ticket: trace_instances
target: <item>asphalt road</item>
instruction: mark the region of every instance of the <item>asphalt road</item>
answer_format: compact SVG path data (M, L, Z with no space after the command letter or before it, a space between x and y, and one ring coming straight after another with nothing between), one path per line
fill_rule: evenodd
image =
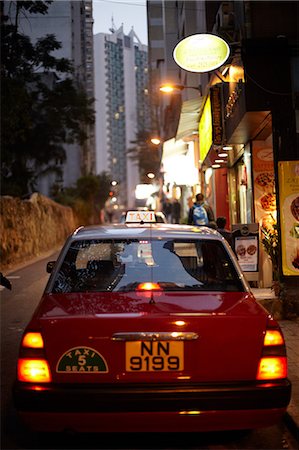
M138 433L132 434L86 434L78 435L44 434L38 435L30 433L23 429L17 418L11 399L11 390L15 374L18 349L23 329L29 320L40 298L49 276L46 272L46 261L55 260L57 253L31 263L8 274L10 280L12 284L12 291L0 287L1 305L1 442L1 449L116 449L120 450L132 449L236 449L299 449L298 443L288 430L283 422L275 426L252 431L242 432L179 434L174 433L160 434L155 433L145 434Z

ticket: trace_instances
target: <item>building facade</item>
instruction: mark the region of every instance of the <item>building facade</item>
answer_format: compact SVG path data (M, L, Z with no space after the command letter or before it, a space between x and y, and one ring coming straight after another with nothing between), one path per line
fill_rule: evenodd
M230 227L237 232L248 229L248 225L257 224L259 230L267 230L273 234L273 224L277 223L279 231L279 243L282 256L278 261L280 273L286 276L298 277L298 240L292 231L293 223L299 223L293 214L286 221L283 217L287 201L292 201L293 206L299 202L298 167L299 154L298 147L298 85L299 75L298 6L296 2L188 1L174 2L148 1L149 19L149 55L155 55L156 40L159 35L160 62L155 56L150 61L152 88L158 83L162 84L167 77L172 77L172 81L181 86L181 90L175 94L180 99L159 100L160 116L164 118L161 132L169 140L169 127L167 116L172 108L179 108L179 113L172 112L172 135L174 144L179 141L180 124L184 114L184 104L190 82L190 73L177 66L176 72L171 68L167 71L167 61L172 55L175 45L187 36L202 33L214 34L224 39L230 47L230 58L216 70L200 74L192 73L200 86L201 94L197 126L198 134L198 154L195 153L195 165L198 169L198 184L192 186L191 192L202 191L214 210L216 216L225 216ZM258 269L246 274L248 279L259 283L261 287L272 286L273 266L261 243L264 235L259 231ZM165 32L165 15L168 4L171 8L170 20L173 24L172 44L164 46L167 55L163 55L163 39L167 39ZM190 133L184 140L191 140L192 120L186 119ZM176 149L168 149L168 153L175 155ZM290 186L285 190L286 179ZM155 17L159 8L160 18ZM164 72L157 69L163 67Z
M148 99L148 78L147 47L141 43L133 29L128 35L124 34L123 26L116 30L112 29L111 34L99 33L94 36L95 74L96 141L96 173L107 172L115 184L115 205L122 209L135 207L135 190L139 182L139 171L138 164L128 157L127 151L134 146L134 142L138 133L145 130L150 130L151 124Z

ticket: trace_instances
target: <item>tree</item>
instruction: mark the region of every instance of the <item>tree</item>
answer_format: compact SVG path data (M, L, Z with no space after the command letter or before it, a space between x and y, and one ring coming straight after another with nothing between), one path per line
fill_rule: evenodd
M110 178L107 172L103 172L98 175L89 174L78 179L75 187L68 188L61 191L58 189L56 193L52 192L56 201L65 205L71 206L83 222L85 224L92 224L101 222L101 218L100 213L103 208L104 210L105 203L109 196L110 187Z
M43 173L57 170L56 161L64 162L66 156L63 144L78 142L82 144L87 138L85 131L86 125L94 123L93 99L89 99L83 89L74 83L72 76L73 69L70 61L64 58L55 58L50 53L62 47L53 35L48 35L40 39L33 45L29 37L20 33L18 27L19 16L25 12L46 14L50 1L18 1L13 3L15 7L15 18L14 23L8 23L6 18L2 13L1 42L1 82L2 86L1 93L1 160L2 194L21 196L33 190L36 180Z
M156 176L158 175L160 170L161 156L159 150L156 145L152 144L150 140L151 138L151 133L147 131L139 131L136 136L136 140L131 142L135 146L128 149L127 153L130 158L138 164L141 183L148 183L148 179L147 174L151 172Z

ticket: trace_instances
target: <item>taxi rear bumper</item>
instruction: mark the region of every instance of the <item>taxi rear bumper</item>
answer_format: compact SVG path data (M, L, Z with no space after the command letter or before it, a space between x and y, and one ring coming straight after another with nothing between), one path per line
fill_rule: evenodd
M99 413L87 413L77 412L62 413L48 412L44 413L36 412L20 412L19 416L24 425L34 432L63 432L102 433L127 433L145 432L170 433L193 432L205 432L231 430L244 430L260 428L272 426L281 421L285 412L286 408L278 408L274 409L242 410L202 411L161 412Z
M283 408L287 406L290 400L291 392L291 383L286 379L276 382L215 385L192 384L184 385L161 385L153 384L116 386L112 385L72 385L68 384L62 385L34 385L23 383L15 383L14 388L14 400L17 410L27 411L72 412L76 411L83 412L173 412L191 410L209 411L214 410L237 410L277 408Z
M238 385L198 385L194 384L186 386L137 385L115 386L108 385L94 386L40 386L34 386L16 383L14 387L14 399L20 418L25 425L34 431L53 432L60 432L65 430L77 432L188 432L251 429L270 426L281 420L289 403L291 392L291 384L287 379L274 383L258 383Z

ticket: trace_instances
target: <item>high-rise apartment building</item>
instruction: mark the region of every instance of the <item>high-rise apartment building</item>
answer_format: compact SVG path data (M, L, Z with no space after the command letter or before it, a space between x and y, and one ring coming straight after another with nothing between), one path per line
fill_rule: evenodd
M74 66L74 76L76 81L86 92L90 99L94 97L93 39L92 0L78 1L62 0L49 3L47 15L27 13L19 16L19 31L30 37L31 41L35 42L40 38L50 34L55 35L56 40L61 43L61 48L52 53L54 57L61 58L68 58ZM65 144L66 162L56 161L56 165L61 168L61 175L51 173L37 179L37 190L48 196L54 183L62 187L68 187L74 185L80 176L94 172L95 164L94 152L95 148L95 138L94 127L92 124L86 131L88 138L83 145L77 144ZM4 2L5 13L12 21L14 17L14 2Z
M137 162L129 158L127 153L129 149L134 147L138 132L150 129L151 125L148 100L148 75L147 46L142 44L133 29L126 36L123 31L123 26L116 30L112 29L111 34L99 33L94 36L95 80L96 139L96 173L108 172L112 181L117 181L118 206L125 208L135 207L135 189L139 181L139 172Z

